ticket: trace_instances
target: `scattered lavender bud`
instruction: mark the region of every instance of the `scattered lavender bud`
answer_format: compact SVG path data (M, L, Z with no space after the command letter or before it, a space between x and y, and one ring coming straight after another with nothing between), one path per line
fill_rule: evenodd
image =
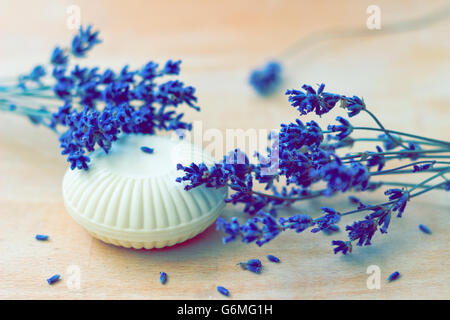
M419 227L419 229L423 232L427 234L432 234L432 231L426 226L422 224L420 224Z
M147 153L151 154L155 151L153 150L155 149L144 146L142 146L141 148L141 152L142 151L145 153Z
M279 263L280 261L281 260L277 257L272 255L267 255L267 259L272 262Z
M60 275L58 274L56 274L54 275L48 279L47 280L48 284L51 285L55 283L60 280Z
M44 241L48 240L49 236L47 235L43 235L37 234L35 237L36 240Z
M223 295L225 296L229 296L229 290L221 286L217 286L217 291Z
M389 276L387 280L390 282L391 282L399 278L400 277L400 273L397 271L394 272Z
M164 272L160 272L160 280L161 284L163 284L164 285L167 281L167 274Z
M240 265L242 269L250 271L256 273L261 273L262 269L262 264L260 260L258 259L251 259L246 262L240 262L239 265Z

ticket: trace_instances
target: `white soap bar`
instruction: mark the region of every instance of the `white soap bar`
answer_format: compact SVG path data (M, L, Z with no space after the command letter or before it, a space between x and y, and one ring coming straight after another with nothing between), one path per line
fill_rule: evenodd
M227 194L227 188L215 189L201 186L188 191L183 190L184 184L175 182L176 177L184 175L182 171L176 171L177 162L188 166L191 162L198 163L212 164L215 160L198 146L171 137L148 135L125 135L113 144L109 154L99 149L90 155L89 171L68 169L63 180L63 196L66 208L72 217L93 236L111 244L127 247L151 249L174 245L196 236L214 222L225 205L224 200ZM151 154L141 151L143 146L155 149Z

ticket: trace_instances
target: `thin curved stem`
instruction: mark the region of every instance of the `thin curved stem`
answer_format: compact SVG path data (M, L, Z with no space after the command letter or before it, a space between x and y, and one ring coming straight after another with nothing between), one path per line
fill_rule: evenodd
M408 149L408 147L401 142L403 141L400 141L394 137L389 133L378 119L371 111L366 108L362 109L372 118L383 131L392 141L398 145L404 147L402 148Z
M447 5L439 8L432 12L421 17L388 24L384 24L382 30L370 30L367 28L344 28L338 29L334 28L329 30L320 31L309 35L299 40L280 53L278 56L282 59L287 58L312 45L318 43L338 38L347 38L365 36L377 36L410 31L420 29L447 18L450 13L450 6Z

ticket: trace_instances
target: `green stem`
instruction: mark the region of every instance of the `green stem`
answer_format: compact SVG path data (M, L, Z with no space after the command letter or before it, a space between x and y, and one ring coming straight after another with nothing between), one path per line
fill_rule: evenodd
M440 176L441 176L450 170L450 166L449 169L443 171L432 176L418 184L408 191L410 192L410 193L421 186L425 185L428 182Z
M427 141L432 142L450 147L450 142L448 142L436 139L429 138L407 133L387 129L383 130L379 128L365 127L353 127L354 130L366 130L384 132L386 131L390 133L400 135L407 136L409 137Z
M272 199L276 200L285 201L297 201L306 200L318 197L322 195L322 192L325 190L318 191L315 193L307 196L297 197L291 197L293 198L288 197L284 197L268 194L252 190L251 192L254 194Z
M381 171L379 171L371 173L372 176L379 175L395 171L401 169L416 165L421 164L450 164L450 162L446 162L428 161L417 161L405 165Z
M363 110L375 121L380 128L392 141L398 145L404 147L402 148L408 149L408 146L404 145L401 140L397 139L391 135L389 131L387 131L380 121L378 119L372 112L365 108Z
M435 168L431 168L425 171L417 172L415 173L420 173L437 172L441 172L450 169L450 166L444 166L446 167ZM411 170L395 170L397 171L384 172L386 173L378 174L379 175L384 175L401 174L409 174L414 172Z
M9 104L6 105L0 101L0 111L6 111L27 116L29 116L46 117L51 118L51 113L45 110L32 108L21 106L16 106L16 108L12 110L11 109Z
M394 200L371 206L369 206L362 208L350 211L343 213L341 213L341 216L344 216L372 209L383 206L386 206L394 203L398 200ZM431 186L429 186L420 191L415 193L415 194L410 195L410 198L412 198L420 195L430 191L437 188L440 188L446 184L446 182L444 182Z
M385 181L375 181L371 183L377 184L379 183L385 186L389 186L408 187L412 187L410 188L417 186L417 188L427 188L431 186L426 184L419 186L416 185L418 184L410 183L397 182Z
M384 142L385 140L386 139L378 138L353 138L355 139L351 139L355 142ZM436 146L436 144L431 142L426 141L410 140L402 140L405 142L410 143L415 143L425 145Z
M38 98L42 99L59 100L60 100L59 98L53 95L45 95L37 93L29 92L23 91L25 92L10 93L9 96L16 97Z
M421 194L425 193L434 189L443 187L447 182L445 181L443 182L442 182L433 186L430 186L426 188L423 190L417 192L413 195L410 196L410 198L421 195Z
M358 154L346 156L339 159L344 160L345 160L357 158L365 156L389 155L410 154L431 153L445 153L450 152L450 149L446 148L444 149L440 149L418 150L406 150L396 151L374 152L359 152Z
M450 156L438 155L419 155L418 158L431 158L436 159L434 158L441 159L450 159Z

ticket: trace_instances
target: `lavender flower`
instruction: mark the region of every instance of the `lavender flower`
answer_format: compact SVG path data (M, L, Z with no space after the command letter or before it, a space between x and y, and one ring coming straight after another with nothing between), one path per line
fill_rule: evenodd
M351 241L358 240L357 246L365 245L366 246L371 244L371 240L377 229L377 225L373 219L365 219L367 220L358 221L354 222L351 226L346 226L346 230L349 231L348 236Z
M68 61L69 58L67 54L65 54L64 50L57 46L52 52L50 62L55 66L63 66L67 65Z
M389 189L385 191L385 195L389 196L389 200L396 200L392 208L393 211L398 211L397 217L402 217L402 215L405 209L406 205L409 200L410 196L408 191L395 188L396 189Z
M251 73L249 81L251 85L260 95L265 96L272 94L277 88L281 81L281 70L282 72L281 66L278 62L272 61L265 65L262 69L255 70Z
M216 229L219 230L223 231L224 233L228 235L228 236L223 238L223 243L225 244L235 240L239 236L241 235L241 227L238 223L237 218L233 217L230 222L228 222L224 219L219 217L216 222Z
M352 98L343 96L341 97L342 101L342 107L348 110L348 116L351 117L358 115L362 110L366 109L365 103L364 103L363 99L360 98L356 96L350 97Z
M240 265L242 269L250 271L254 273L261 273L262 269L262 264L260 260L258 259L251 259L246 262L240 262L239 265Z
M328 112L335 107L336 103L341 99L340 95L324 92L325 85L321 84L316 92L311 86L307 85L302 86L303 91L301 90L287 90L285 95L289 95L289 101L293 107L297 108L301 115L304 115L313 112L320 116Z
M332 245L336 246L336 248L334 248L334 253L337 254L338 252L342 252L342 254L346 255L347 253L351 253L352 251L352 246L351 241L347 241L333 240L332 243Z
M74 56L79 57L84 57L85 55L92 47L101 42L98 38L99 31L92 32L92 27L90 24L85 30L81 25L78 34L74 36L71 46L71 51Z
M348 120L345 119L339 116L335 119L342 124L338 125L329 125L327 130L331 130L333 132L339 132L336 136L337 140L342 140L348 136L353 132L353 128Z
M336 210L332 208L323 207L321 208L325 215L323 216L313 220L313 224L317 227L313 229L310 231L314 233L331 228L333 225L337 224L340 220L340 213L336 211Z
M390 223L391 215L391 209L387 207L383 206L377 206L370 209L368 209L374 211L365 218L368 220L374 220L378 221L378 225L381 226L380 231L382 233L387 233L388 228Z
M384 133L380 135L379 134L378 139L383 142L383 146L385 150L390 150L395 149L398 145L397 141L401 141L401 138L397 136L393 136L394 138L396 141L394 141L388 136Z
M313 219L309 216L304 214L297 214L287 218L280 217L279 222L282 227L286 229L293 229L298 233L302 232L307 229L313 225L314 225Z
M304 146L311 147L318 147L322 143L323 139L323 134L321 129L319 125L314 121L310 121L305 125L297 118L295 123L285 124L281 124L281 127L279 135L279 145L283 151L287 150L288 151L298 150Z
M382 153L383 151L381 147L376 145L377 153L374 153L368 152L369 156L370 155L367 161L367 166L369 167L378 166L377 169L377 171L381 171L385 165L386 161L384 155L376 154L378 153Z

